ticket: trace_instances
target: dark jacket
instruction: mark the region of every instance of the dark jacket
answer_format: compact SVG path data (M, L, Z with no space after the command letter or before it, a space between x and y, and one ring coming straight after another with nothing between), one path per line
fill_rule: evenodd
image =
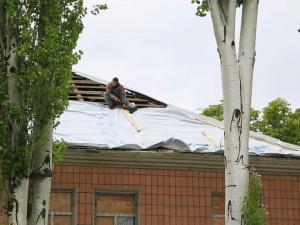
M111 82L106 85L106 93L112 101L113 99L114 101L114 97L116 97L120 99L122 103L126 103L126 96L124 87L120 83L115 87L112 86L112 82Z

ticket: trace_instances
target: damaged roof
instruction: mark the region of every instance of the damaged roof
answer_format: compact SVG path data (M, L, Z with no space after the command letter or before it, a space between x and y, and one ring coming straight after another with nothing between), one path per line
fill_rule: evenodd
M105 103L103 95L106 90L106 86L107 82L79 72L74 71L72 80L69 82L74 92L69 95L69 100L86 101L90 102L94 102L102 104L106 104ZM154 99L135 91L131 89L126 89L126 96L129 102L133 102L140 108L154 108L152 107L159 108L165 108L167 105L164 103Z
M69 107L62 115L59 120L60 124L54 132L54 138L59 139L64 139L70 148L107 149L114 149L140 151L163 150L170 151L189 152L222 153L224 150L224 138L223 123L217 120L176 107L161 101L125 86L128 100L135 103L139 108L135 113L131 114L121 108L117 108L110 110L105 104L103 97L105 90L105 86L108 82L93 76L76 71L73 71L74 76L70 83L74 91L69 97ZM292 145L259 133L254 132L250 132L249 147L249 154L263 156L291 157L300 158L300 146Z

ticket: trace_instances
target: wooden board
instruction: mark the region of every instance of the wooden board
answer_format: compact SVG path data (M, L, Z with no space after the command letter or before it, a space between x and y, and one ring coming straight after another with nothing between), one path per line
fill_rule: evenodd
M114 217L104 217L100 216L102 217L97 217L97 225L114 225Z
M72 210L72 193L70 192L51 192L50 194L50 198L49 211L62 212L71 212Z
M283 149L284 149L292 151L296 151L296 150L282 145L272 142L266 140L252 135L249 135L249 137L260 141L274 145ZM205 123L208 124L212 125L221 129L224 129L224 127L204 120L193 116L189 116L192 117L194 119Z
M132 124L137 131L138 132L142 131L141 130L135 122L130 116L127 110L122 109L122 111L131 124Z
M213 196L212 197L212 202L213 214L216 215L216 214L219 215L225 215L225 195L215 195Z
M212 138L207 132L203 130L202 133L206 136L208 140L214 144L215 146L220 147Z
M99 194L97 197L97 213L104 213L123 214L135 214L135 206L134 195L111 194L110 194Z

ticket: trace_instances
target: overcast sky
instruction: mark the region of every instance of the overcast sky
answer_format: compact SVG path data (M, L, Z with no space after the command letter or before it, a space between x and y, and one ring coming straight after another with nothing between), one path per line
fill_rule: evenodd
M109 9L102 12L97 16L88 15L84 20L85 28L78 42L78 49L83 50L84 54L79 64L73 67L76 70L93 75L106 80L110 80L115 76L119 77L119 81L126 87L129 87L168 103L174 104L179 107L194 111L198 108L204 108L211 104L217 104L222 97L220 65L210 14L205 19L195 16L197 6L189 0L114 0L106 1L86 0L85 4L89 7L96 3L107 3ZM252 108L261 109L278 97L284 98L291 103L293 108L300 108L300 35L297 31L300 27L300 0L289 0L287 4L280 0L262 0L259 6L256 49L257 53L254 74ZM237 23L239 29L240 21L238 16Z

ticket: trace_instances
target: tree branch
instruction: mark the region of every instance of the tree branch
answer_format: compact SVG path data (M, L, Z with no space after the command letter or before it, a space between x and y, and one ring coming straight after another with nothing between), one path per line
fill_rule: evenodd
M211 16L213 24L214 31L217 43L218 48L220 48L220 44L225 41L226 43L226 27L223 22L221 14L219 7L219 0L209 0L208 3L209 3L209 7L211 12Z
M228 9L228 0L224 0L226 1L218 1L219 10L221 17L222 20L225 27L227 25Z
M247 53L253 57L254 57L255 53L256 33L257 24L258 4L258 0L249 1L245 0L243 2L242 15L240 39L239 52L239 60L244 56L245 52L246 48L247 49Z
M232 43L232 41L235 41L235 32L236 14L236 6L237 8L236 0L228 0L228 10L227 27L227 36L230 43Z

